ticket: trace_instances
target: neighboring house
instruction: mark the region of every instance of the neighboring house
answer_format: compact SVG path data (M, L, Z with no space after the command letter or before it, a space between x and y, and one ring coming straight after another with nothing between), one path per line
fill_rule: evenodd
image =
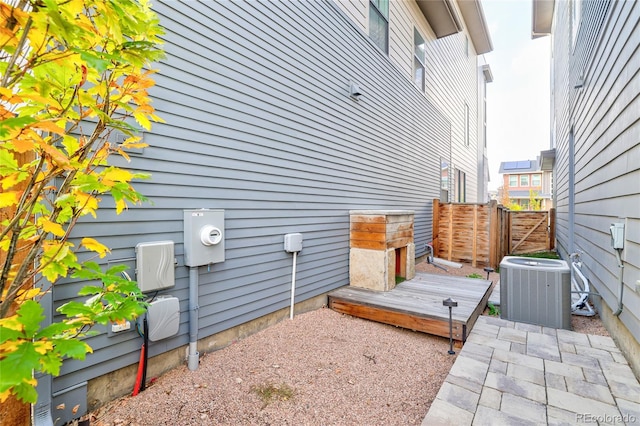
M517 204L525 210L532 208L530 202L532 198L540 202L540 210L547 210L552 208L552 172L548 170L541 170L540 164L538 160L526 160L522 161L515 161L501 162L499 172L502 176L502 194L507 193L511 203Z
M638 28L640 24L640 1L533 1L533 36L552 35L552 125L551 150L541 153L544 168L554 168L554 198L557 211L556 230L558 251L567 261L571 253L579 253L583 262L582 270L599 296L592 297L605 325L633 368L636 376L640 377L640 90L640 54L638 48ZM622 269L612 243L610 227L615 223L624 225L620 254Z
M184 362L191 314L198 316L198 350L209 352L286 316L290 300L292 255L283 250L284 234L302 233L304 244L298 257L295 300L301 309L326 303L326 292L349 283L349 209L402 209L415 211L415 255L425 254L425 244L431 240L432 200L441 196L442 164L447 164L447 197L476 202L487 188L478 170L485 170L484 84L492 79L490 70L480 55L492 49L479 0L458 2L447 0L377 2L318 1L154 2L166 32L166 59L158 64L157 86L150 91L157 112L165 121L143 135L149 146L131 156L130 168L151 173L153 179L136 183L136 188L153 201L116 216L114 209L101 209L97 219L78 222L74 235L94 237L112 249L103 262L104 267L125 264L135 271L137 244L167 240L175 243L175 287L160 291L156 296L171 295L179 299L179 329L176 335L149 344L150 376ZM49 385L54 396L50 406L82 404L78 414L132 390L142 340L133 330L115 333L103 329L87 341L95 350L85 361L67 360L58 378L40 381L40 395L46 395ZM183 209L224 209L224 261L196 269L199 296L192 307L189 302L190 267L185 264ZM74 297L83 283L70 282L57 285L52 298L54 307ZM64 415L54 409L54 418Z

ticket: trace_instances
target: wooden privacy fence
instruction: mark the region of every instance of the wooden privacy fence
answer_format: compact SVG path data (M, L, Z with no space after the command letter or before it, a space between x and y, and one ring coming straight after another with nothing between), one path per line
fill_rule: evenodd
M487 204L463 204L441 203L434 198L433 207L433 242L434 256L457 262L469 262L474 266L489 266L496 268L503 257L507 255L528 253L553 249L555 238L555 208L548 211L511 211L499 204L494 200Z

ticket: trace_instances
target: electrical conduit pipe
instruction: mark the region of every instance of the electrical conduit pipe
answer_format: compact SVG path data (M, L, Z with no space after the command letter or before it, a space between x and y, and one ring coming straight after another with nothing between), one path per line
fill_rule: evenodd
M291 289L290 316L290 319L293 319L294 315L295 293L295 286L296 270L296 266L297 252L294 251L293 254L292 280Z
M623 296L624 284L623 280L624 264L621 258L620 249L615 249L617 261L618 261L618 266L620 269L618 280L619 282L619 291L618 306L617 310L612 314L617 317L622 313L623 309Z
M197 351L198 331L198 286L199 282L198 275L198 266L191 266L189 269L189 344L187 362L189 370L193 371L197 370L199 363L199 352Z

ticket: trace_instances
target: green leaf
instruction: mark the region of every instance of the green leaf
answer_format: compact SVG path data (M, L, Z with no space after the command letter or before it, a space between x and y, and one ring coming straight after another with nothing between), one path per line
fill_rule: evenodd
M24 128L33 123L37 121L34 117L30 116L18 116L16 117L10 118L0 121L0 138L6 138L9 134L12 129L17 129Z
M77 138L69 135L64 135L62 141L62 145L64 146L65 150L69 156L70 156L76 152L79 148L79 142Z
M18 170L19 167L17 161L12 153L5 149L0 149L0 173L5 174L13 173Z
M59 374L61 367L63 363L63 354L58 351L59 350L54 349L53 351L50 351L41 356L41 363L40 370L44 373L50 374L56 376Z
M0 344L4 343L4 342L12 340L16 340L24 336L23 332L21 331L16 330L0 326Z
M12 391L16 397L24 402L33 404L37 402L37 398L38 396L35 387L27 383L20 383L13 386L8 387L14 387ZM8 389L0 385L0 393Z
M62 305L55 310L64 315L68 317L73 317L83 315L93 319L95 313L93 308L85 304L74 301L70 301Z
M36 339L49 338L49 339L66 334L68 332L76 329L76 327L68 324L67 322L55 322L43 328L37 333L35 337Z
M99 294L103 292L105 290L104 287L94 286L84 286L78 293L79 296L83 296L90 295Z
M70 357L75 359L84 360L87 353L92 351L91 347L84 342L79 340L61 339L57 339L53 342L57 350L66 357Z
M82 60L86 62L88 66L92 68L101 74L112 64L111 59L104 59L104 56L110 56L112 55L98 55L94 52L84 50L74 49L80 56Z
M58 261L54 261L46 265L41 271L42 275L46 278L51 282L56 282L60 276L65 277L67 273L68 269L65 265L61 264L58 258Z
M43 309L38 302L32 300L24 301L17 312L20 324L21 322L24 327L24 333L27 338L32 338L40 328L40 324L45 318L43 313Z
M35 351L33 341L25 340L20 343L15 351L3 354L4 358L0 359L0 371L3 371L0 375L0 393L11 387L19 385L32 377L32 370L39 369L40 363L40 355Z

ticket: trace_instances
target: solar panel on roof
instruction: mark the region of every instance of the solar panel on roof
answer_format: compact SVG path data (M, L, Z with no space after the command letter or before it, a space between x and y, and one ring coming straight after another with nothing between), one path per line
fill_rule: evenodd
M517 169L518 167L518 162L505 162L504 165L503 169L506 170L510 170Z
M525 161L518 161L517 164L517 168L522 168L522 169L526 168L530 168L531 166L531 161L527 161L529 160Z

